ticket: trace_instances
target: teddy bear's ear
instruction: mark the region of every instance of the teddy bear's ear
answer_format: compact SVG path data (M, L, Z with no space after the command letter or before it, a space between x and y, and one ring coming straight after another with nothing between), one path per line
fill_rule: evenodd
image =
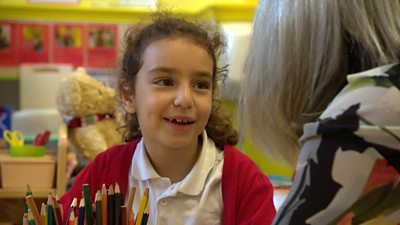
M62 79L57 89L56 100L57 107L60 113L66 115L75 115L76 113L76 109L79 104L81 100L81 99L78 93L79 93L79 86L74 80L72 76L72 75Z

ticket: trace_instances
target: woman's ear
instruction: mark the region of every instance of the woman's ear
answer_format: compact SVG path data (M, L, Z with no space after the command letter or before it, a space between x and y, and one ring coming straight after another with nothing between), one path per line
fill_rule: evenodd
M131 114L136 113L135 102L134 90L126 83L122 86L121 95L122 105L126 112L130 113Z

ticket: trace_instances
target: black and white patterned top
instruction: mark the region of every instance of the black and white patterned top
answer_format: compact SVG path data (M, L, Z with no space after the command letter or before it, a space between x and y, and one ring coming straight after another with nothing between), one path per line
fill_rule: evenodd
M275 219L273 224L338 224L342 225L353 224L364 224L395 225L400 224L400 187L399 182L400 160L400 64L392 64L355 74L347 75L348 83L334 99L316 122L305 124L304 133L300 140L302 145L293 186L288 196Z

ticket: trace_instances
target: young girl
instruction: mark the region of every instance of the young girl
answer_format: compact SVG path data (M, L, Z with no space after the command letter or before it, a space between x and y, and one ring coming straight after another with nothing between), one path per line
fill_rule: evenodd
M230 224L270 224L275 214L275 210L272 199L273 189L267 178L250 159L232 147L237 141L237 132L233 129L230 119L222 114L217 99L217 83L224 70L218 67L217 60L222 43L218 33L211 35L205 29L184 20L161 15L155 19L153 23L144 27L138 32L133 29L127 33L126 46L122 61L122 69L119 85L120 96L127 115L127 144L115 146L100 154L78 175L71 188L60 200L63 204L66 213L73 197L81 198L82 184L89 183L93 202L95 190L100 190L103 183L107 186L118 182L124 195L133 186L137 188L133 208L134 212L138 212L140 195L149 187L149 224Z

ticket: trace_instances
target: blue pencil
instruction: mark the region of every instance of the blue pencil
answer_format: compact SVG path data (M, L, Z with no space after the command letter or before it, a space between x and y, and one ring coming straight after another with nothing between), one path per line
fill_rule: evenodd
M84 225L85 221L85 203L83 197L80 201L78 215L78 225Z

